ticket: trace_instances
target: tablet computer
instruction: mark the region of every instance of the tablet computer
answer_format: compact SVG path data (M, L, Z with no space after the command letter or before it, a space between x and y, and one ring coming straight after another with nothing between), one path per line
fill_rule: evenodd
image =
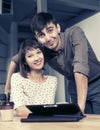
M27 105L26 107L31 111L33 112L30 114L29 115L27 118L21 118L21 122L69 122L69 121L73 122L78 121L86 116L81 112L81 111L78 105L79 104L44 104L40 105Z

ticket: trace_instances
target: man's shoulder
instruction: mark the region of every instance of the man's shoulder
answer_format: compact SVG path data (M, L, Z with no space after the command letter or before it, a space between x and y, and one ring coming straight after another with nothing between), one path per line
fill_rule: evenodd
M71 26L73 27L66 28L64 32L65 33L69 33L67 32L71 33L78 30L82 30L81 27L77 26Z
M16 55L15 55L10 59L17 64L19 60L19 57L17 53Z
M69 39L72 35L76 34L74 35L83 33L83 31L81 27L77 26L71 26L73 27L66 28L64 32L63 33L66 38L69 37Z

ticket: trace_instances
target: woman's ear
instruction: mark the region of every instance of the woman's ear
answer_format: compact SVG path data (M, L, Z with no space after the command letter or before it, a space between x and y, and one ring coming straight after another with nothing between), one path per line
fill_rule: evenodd
M59 34L61 30L61 29L60 25L57 23L57 28Z
M37 36L38 35L34 34L34 38L37 40L38 40Z

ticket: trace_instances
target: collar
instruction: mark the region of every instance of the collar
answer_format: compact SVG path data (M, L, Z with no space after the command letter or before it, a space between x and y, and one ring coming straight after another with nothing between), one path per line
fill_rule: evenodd
M61 45L58 51L57 50L57 54L60 54L64 52L64 33L60 33L61 43Z

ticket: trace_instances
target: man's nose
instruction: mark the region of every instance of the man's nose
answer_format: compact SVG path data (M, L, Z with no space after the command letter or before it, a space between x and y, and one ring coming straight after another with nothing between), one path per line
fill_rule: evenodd
M46 41L49 41L50 39L50 35L46 34L45 37Z

